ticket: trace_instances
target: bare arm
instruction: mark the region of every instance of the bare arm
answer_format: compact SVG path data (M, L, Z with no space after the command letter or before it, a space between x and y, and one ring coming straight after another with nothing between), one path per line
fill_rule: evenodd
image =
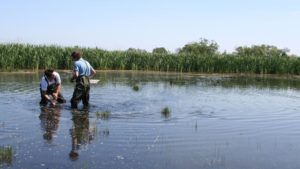
M42 91L42 96L44 96L49 102L51 99L49 95L48 95L46 91Z
M79 72L78 71L74 71L73 74L73 78L75 78L75 79L79 76Z
M73 75L71 79L71 83L72 82L79 76L79 72L77 71L73 71Z
M55 106L55 103L51 98L46 92L47 91L42 91L42 96L44 96L47 100L49 102L53 105L54 104Z
M57 86L55 92L54 91L53 95L55 99L55 101L58 97L58 94L61 90L61 84L57 84Z
M93 69L91 69L91 75L89 76L93 77L96 73L97 72Z

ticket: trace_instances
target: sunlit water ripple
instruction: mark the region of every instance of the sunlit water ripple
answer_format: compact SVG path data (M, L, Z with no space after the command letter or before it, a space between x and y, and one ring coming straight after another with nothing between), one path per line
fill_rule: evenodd
M248 77L237 78L185 75L179 74L99 73L97 77L100 82L91 86L91 105L88 112L71 110L69 101L73 91L73 84L69 83L66 74L62 73L63 81L63 93L68 102L55 108L41 108L38 104L40 99L39 86L40 75L23 75L2 74L0 81L1 96L0 103L1 107L0 122L0 146L11 146L14 152L13 165L6 165L6 161L0 162L0 166L11 168L100 168L141 168L245 168L297 168L300 164L297 159L300 152L298 141L300 137L300 125L299 106L300 93L297 85L293 86L287 79L276 80L260 79ZM69 155L73 148L79 155L76 159L72 159ZM101 112L109 112L109 117L105 118L100 117ZM162 109L166 107L170 109L170 114L163 114ZM133 84L138 85L139 90L133 90Z

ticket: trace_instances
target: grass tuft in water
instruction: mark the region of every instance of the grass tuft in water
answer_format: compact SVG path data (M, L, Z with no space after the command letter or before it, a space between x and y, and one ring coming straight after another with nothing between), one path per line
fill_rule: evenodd
M111 112L109 111L101 111L103 112L98 111L97 113L96 111L96 115L98 119L102 119L105 120L109 119L111 115Z
M139 91L140 89L138 85L135 85L132 87L134 91Z
M12 147L10 146L2 147L1 145L0 150L0 164L4 164L5 163L10 165L12 164L13 152Z
M166 118L170 117L171 113L171 111L168 107L164 107L161 111L162 116L164 116Z

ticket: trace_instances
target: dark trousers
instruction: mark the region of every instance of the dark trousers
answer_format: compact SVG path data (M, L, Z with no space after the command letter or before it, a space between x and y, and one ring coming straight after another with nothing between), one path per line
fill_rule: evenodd
M90 86L90 84L89 77L83 76L76 78L76 84L71 101L71 107L73 108L77 108L78 103L82 100L84 107L88 107L89 105Z

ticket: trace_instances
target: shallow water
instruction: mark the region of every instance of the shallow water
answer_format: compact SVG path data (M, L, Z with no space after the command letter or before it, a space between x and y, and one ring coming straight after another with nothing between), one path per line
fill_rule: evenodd
M216 75L171 74L163 73L102 72L98 72L96 79L100 79L100 83L91 85L91 105L88 111L71 111L69 102L52 108L41 108L38 104L40 100L39 87L40 74L28 74L0 73L0 147L12 147L13 155L10 162L0 158L0 168L103 168L107 169L126 168L132 168L136 169L147 168L181 169L216 168L245 169L262 168L266 169L299 168L300 164L300 112L300 80L291 78L265 77L240 77ZM71 98L74 84L68 82L69 74L61 72L63 87L62 91L67 101ZM166 106L170 110L169 114L160 113ZM106 118L101 118L101 112L110 112ZM137 91L132 88L138 86Z

